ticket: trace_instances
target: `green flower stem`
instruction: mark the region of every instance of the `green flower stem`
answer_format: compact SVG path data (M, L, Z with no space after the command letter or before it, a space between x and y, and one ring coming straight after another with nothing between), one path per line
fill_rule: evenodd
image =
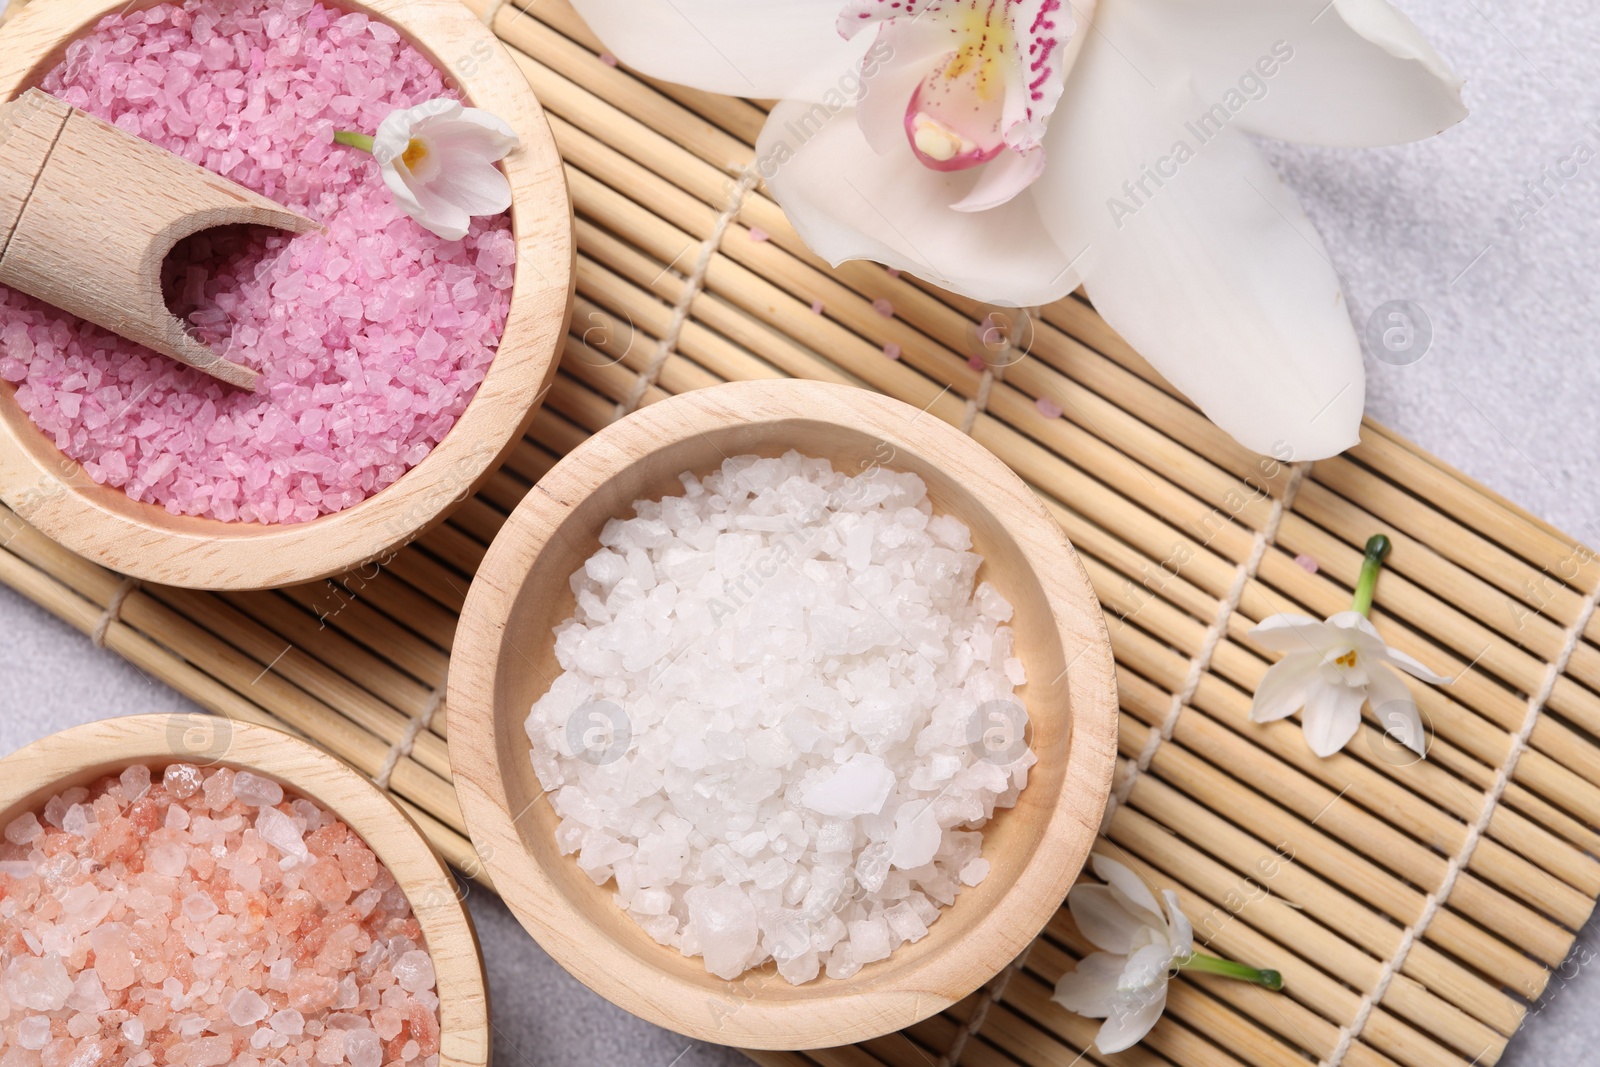
M353 131L337 130L334 134L333 139L335 143L358 149L372 154L374 140L372 136Z
M1369 615L1378 574L1392 547L1389 538L1382 534L1374 534L1366 543L1363 562L1353 600L1353 609L1364 616Z
M1193 953L1176 965L1179 969L1219 975L1256 984L1277 992L1283 988L1282 976L1278 971L1253 968L1243 964L1222 959L1201 953Z

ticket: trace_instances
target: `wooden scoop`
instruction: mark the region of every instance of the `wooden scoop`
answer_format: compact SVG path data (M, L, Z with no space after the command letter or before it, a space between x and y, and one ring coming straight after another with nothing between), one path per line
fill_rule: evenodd
M33 88L0 109L0 282L247 391L254 391L257 372L223 358L192 336L167 308L161 290L161 266L176 242L196 232L225 224L260 224L298 233L318 228L318 224L232 182Z

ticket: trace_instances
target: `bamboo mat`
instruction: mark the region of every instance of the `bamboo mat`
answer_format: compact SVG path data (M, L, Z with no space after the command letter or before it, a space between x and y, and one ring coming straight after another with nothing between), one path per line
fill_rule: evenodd
M746 176L764 111L755 104L652 83L615 67L562 0L541 0L528 12L475 0L542 98L564 155L578 219L578 297L559 379L514 457L447 522L388 562L331 582L268 593L216 595L134 584L75 557L0 510L0 579L212 711L301 733L385 784L456 867L479 875L451 786L442 695L452 634L473 571L508 512L560 455L629 408L724 380L791 375L878 388L968 431L1033 485L1081 553L1107 615L1119 671L1123 769L1102 849L1176 892L1210 951L1283 971L1282 994L1202 976L1175 979L1165 1018L1135 1050L1103 1058L1089 1046L1097 1026L1050 1003L1053 981L1087 950L1064 909L1020 961L979 993L904 1032L856 1047L752 1058L783 1067L992 1067L1101 1061L1145 1067L1281 1067L1292 1064L1446 1067L1493 1063L1564 957L1600 892L1600 650L1594 608L1600 573L1591 551L1369 421L1359 448L1306 469L1246 453L1203 419L1076 298L1041 309L1023 346L971 364L982 307L863 263L831 271L807 252L774 204ZM1434 735L1429 760L1419 764L1368 724L1341 756L1311 756L1296 721L1251 725L1248 702L1269 660L1245 635L1258 619L1285 610L1323 616L1347 607L1367 536L1384 530L1395 542L1372 617L1387 640L1458 679L1416 693Z

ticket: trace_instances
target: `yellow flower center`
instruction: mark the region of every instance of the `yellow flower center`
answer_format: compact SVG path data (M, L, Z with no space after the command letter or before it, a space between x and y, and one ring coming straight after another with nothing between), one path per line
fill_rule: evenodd
M942 72L944 78L953 81L967 76L971 77L978 100L987 102L997 99L1004 94L1004 79L998 65L1005 61L1017 62L1018 56L1009 19L991 3L985 10L969 9L960 17L958 33L963 43L949 61Z
M425 142L417 138L411 138L402 155L401 160L408 170L415 169L417 164L428 158L428 148Z
M1357 654L1356 650L1352 649L1345 654L1337 658L1335 662L1339 665L1351 670L1356 664L1357 658Z

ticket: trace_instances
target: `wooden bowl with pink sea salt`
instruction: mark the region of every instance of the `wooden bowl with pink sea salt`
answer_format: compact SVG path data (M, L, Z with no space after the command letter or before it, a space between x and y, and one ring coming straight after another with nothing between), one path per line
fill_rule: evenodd
M261 373L255 394L235 389L15 291L0 287L0 499L16 514L78 554L132 577L191 588L256 589L309 581L377 561L439 521L492 471L527 428L553 375L569 312L574 260L570 202L552 133L527 82L489 30L453 0L50 0L25 5L0 26L0 103L34 86L313 219L323 228L300 235L243 226L205 231L177 242L162 272L167 304L211 350ZM423 228L397 206L372 155L332 142L335 129L372 134L384 116L444 95L502 118L521 143L499 163L513 194L509 213L473 219L466 237L450 242ZM84 225L94 233L93 204L85 203Z
M476 937L452 875L407 816L369 781L335 758L277 730L209 716L145 715L104 720L53 734L0 760L0 1063L13 1067L68 1063L90 1067L265 1067L270 1064L366 1067L481 1067L489 1062L490 1045L484 977Z

